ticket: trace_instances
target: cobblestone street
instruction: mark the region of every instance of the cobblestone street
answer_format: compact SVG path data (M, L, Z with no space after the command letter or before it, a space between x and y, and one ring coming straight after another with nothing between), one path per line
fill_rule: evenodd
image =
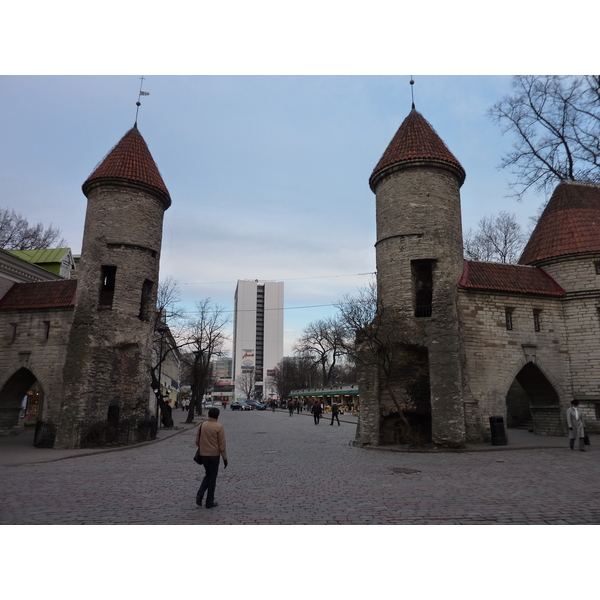
M593 444L586 453L569 450L566 438L562 447L494 452L416 453L376 451L351 447L356 425L347 422L331 427L325 418L317 427L309 414L289 416L286 412L233 412L224 410L220 417L227 434L229 465L226 471L221 463L215 496L220 506L210 510L195 506L195 494L204 470L193 462L195 429L187 429L157 443L123 450L42 463L0 467L0 524L441 524L600 524L600 454ZM182 415L175 413L175 424L181 427Z

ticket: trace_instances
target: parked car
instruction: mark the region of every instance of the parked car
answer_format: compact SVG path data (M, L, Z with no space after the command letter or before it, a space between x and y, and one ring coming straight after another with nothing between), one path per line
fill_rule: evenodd
M248 400L247 399L246 404L250 405L252 409L261 410L266 410L266 404L264 404L256 400Z
M235 401L231 403L231 410L251 410L251 407L244 401Z

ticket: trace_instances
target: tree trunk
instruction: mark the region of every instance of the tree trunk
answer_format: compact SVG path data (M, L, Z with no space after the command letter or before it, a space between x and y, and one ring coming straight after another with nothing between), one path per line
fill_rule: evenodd
M422 444L422 439L412 428L402 409L400 404L393 390L391 383L391 379L388 374L385 374L385 386L393 402L397 409L400 422L400 432L402 437L408 445L417 446Z

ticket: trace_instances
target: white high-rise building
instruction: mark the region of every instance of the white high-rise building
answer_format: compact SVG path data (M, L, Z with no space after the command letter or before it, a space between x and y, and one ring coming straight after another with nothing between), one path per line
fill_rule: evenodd
M247 398L248 384L244 380L252 379L254 386L253 397L267 399L269 390L267 388L267 378L283 357L284 286L283 282L264 282L256 280L238 280L235 295L233 347L233 370L235 381L235 397Z

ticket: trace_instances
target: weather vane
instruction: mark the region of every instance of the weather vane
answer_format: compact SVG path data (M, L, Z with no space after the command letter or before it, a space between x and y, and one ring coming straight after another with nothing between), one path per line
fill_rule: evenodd
M141 96L145 96L149 95L149 93L142 90L143 80L145 79L142 75L141 79L140 88L138 97L138 101L136 103L136 114L134 127L137 127L137 123L139 108L141 104L140 100Z
M411 74L410 84L411 88L412 106L413 111L415 109L414 96L414 81Z

